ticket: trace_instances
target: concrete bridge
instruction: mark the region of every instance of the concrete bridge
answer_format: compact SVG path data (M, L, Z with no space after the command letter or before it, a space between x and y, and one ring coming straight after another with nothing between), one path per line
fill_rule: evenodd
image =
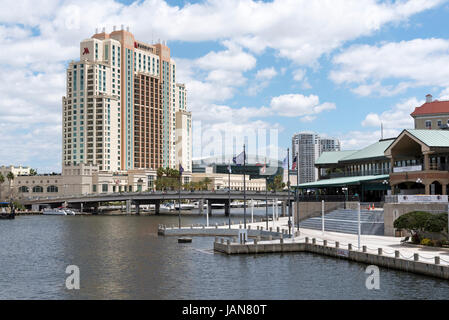
M164 201L177 201L179 198L179 191L159 191L155 192L141 192L98 194L52 197L33 199L24 199L22 202L24 206L34 208L44 205L55 207L60 206L64 203L73 208L77 208L82 212L86 209L90 210L97 214L100 203L115 202L126 202L126 209L129 214L133 204L136 209L136 214L140 214L140 205L155 204L155 214L160 214L160 204ZM243 191L226 191L181 191L181 200L189 200L198 201L200 213L206 200L208 204L208 212L212 214L212 204L224 204L225 215L229 215L230 201L239 200L244 200L244 195ZM285 212L285 207L288 200L288 192L270 192L266 193L263 191L246 191L246 200L273 200L277 199L283 202L282 211ZM290 202L294 201L294 193L290 193Z

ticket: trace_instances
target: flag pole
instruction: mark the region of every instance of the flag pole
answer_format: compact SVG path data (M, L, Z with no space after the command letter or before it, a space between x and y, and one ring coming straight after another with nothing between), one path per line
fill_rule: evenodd
M245 143L243 146L243 156L244 160L243 165L243 179L244 197L244 228L246 231L246 176L245 172L246 166L246 160Z
M180 178L179 183L179 199L178 214L178 218L179 230L181 227L181 197L182 179L182 173L181 169L182 167L180 163L179 166L179 176Z
M287 207L289 212L288 213L288 221L289 235L291 235L291 214L290 195L290 179L289 170L290 166L289 157L289 147L287 150L287 172L288 178L287 182L288 190L288 200Z
M296 155L296 161L297 185L297 189L296 187L297 193L297 208L296 206L297 212L297 226L299 232L299 221L300 223L299 214L299 186L300 182L299 169L299 153L297 150Z
M231 189L230 181L231 167L231 163L229 163L228 168L228 199L229 205L228 209L229 225L229 229L231 229L231 218L230 214L231 208L231 198L230 187Z
M266 230L268 231L269 226L268 225L268 175L266 173L266 157L265 159L265 163L264 168L265 166L265 173L264 171L266 183L265 187L266 189L265 197L266 196L265 202L266 206Z

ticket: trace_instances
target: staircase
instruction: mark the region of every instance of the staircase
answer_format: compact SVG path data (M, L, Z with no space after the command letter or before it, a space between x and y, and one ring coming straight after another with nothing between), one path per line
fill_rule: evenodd
M325 215L324 219L325 225L325 231L340 232L345 233L356 234L358 233L357 210L343 209L337 209ZM361 234L368 235L384 235L384 212L380 210L371 211L365 210L361 210L360 218L361 224ZM321 217L313 217L300 222L300 227L305 228L318 230L322 230L322 221Z

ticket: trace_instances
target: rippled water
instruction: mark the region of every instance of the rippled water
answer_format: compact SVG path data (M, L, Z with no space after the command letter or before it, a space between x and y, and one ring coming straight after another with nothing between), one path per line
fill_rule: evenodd
M0 299L445 299L449 298L449 282L387 269L381 269L380 280L380 290L370 291L365 288L365 265L308 253L229 256L212 252L213 238L202 237L194 238L192 244L178 244L176 237L157 237L157 224L177 224L178 218L174 216L84 216L67 217L51 216L21 216L12 221L0 220ZM65 270L68 265L76 265L80 267L81 290L66 290L65 285ZM182 217L183 224L204 223L204 217ZM226 221L224 217L211 217L211 223Z

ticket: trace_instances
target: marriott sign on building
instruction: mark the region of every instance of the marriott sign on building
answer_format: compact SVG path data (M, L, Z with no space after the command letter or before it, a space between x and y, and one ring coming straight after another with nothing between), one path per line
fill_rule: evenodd
M97 33L80 43L80 60L69 64L67 71L67 88L66 95L63 99L63 166L74 165L82 163L97 165L100 171L122 171L138 169L156 169L160 167L178 168L180 162L186 171L191 171L192 144L191 113L186 110L187 101L185 85L176 83L176 64L170 57L170 50L164 43L146 44L135 39L132 33L123 29L118 31Z

